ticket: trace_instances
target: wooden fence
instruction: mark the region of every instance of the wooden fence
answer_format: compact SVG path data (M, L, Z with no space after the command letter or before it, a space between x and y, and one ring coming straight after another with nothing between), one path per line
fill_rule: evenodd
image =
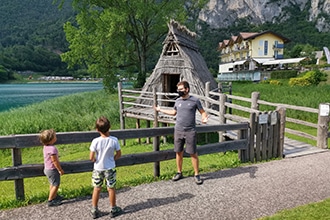
M209 90L209 85L207 82L205 96L195 94L191 94L202 101L205 110L209 116L208 124L216 125L221 124L248 123L250 128L249 137L249 152L243 152L247 154L239 156L244 161L256 162L283 156L284 135L285 123L285 108L280 108L267 112L261 112L256 109L236 105L229 102L227 96L236 97L231 95L227 95L223 93ZM120 84L118 84L121 117L121 129L125 129L125 118L137 118L137 127L140 127L140 119L147 120L147 126L150 126L150 121L153 121L153 126L158 127L159 122L165 126L176 123L174 117L159 113L152 108L159 105L164 109L171 109L169 102L176 101L165 97L176 97L177 93L165 93L157 92L155 88L152 92L140 91L136 90L122 89ZM219 132L219 142L224 142L226 138L236 139L242 135L236 132L223 130ZM249 117L245 118L240 116L227 113L228 108L238 109L248 113ZM196 122L201 124L201 117L198 111L196 115ZM142 98L145 102L139 102Z
M329 128L329 112L325 110L323 115L321 111L325 106L328 111L330 104L328 103L320 103L319 109L301 106L297 106L281 103L273 103L261 100L260 99L260 92L254 92L251 94L251 98L236 96L231 94L231 85L230 88L230 93L226 94L222 92L223 85L219 84L219 88L212 91L209 88L209 83L206 83L205 88L205 96L195 94L191 94L197 97L203 102L206 112L211 115L209 123L214 124L223 124L235 122L246 122L251 123L251 114L256 114L256 118L260 115L281 109L282 115L284 114L282 123L283 133L283 137L285 134L291 134L295 135L316 141L319 148L328 149L328 138L330 137ZM158 122L165 123L174 123L174 118L170 116L159 115L152 110L152 105L161 105L163 109L168 107L167 102L173 102L175 101L162 98L164 97L174 97L178 94L174 93L165 93L157 92L156 89L152 92L145 92L133 90L122 89L120 84L118 85L119 91L118 90L121 112L121 128L125 129L125 117L130 117L140 119L144 119L148 121L153 121L157 124ZM315 114L318 116L318 122L314 123L291 117L286 116L286 110L293 110ZM299 130L290 129L285 127L286 121L294 124L308 126L315 130L317 137L310 134ZM153 100L153 104L147 105L136 104L138 99L142 98L148 100ZM223 141L226 135L227 136L231 134L222 131L219 137L220 141ZM244 113L242 114L233 114L232 109ZM235 104L239 102L246 102L248 105ZM263 106L263 111L259 110L261 105ZM196 114L197 120L200 120ZM230 136L235 137L235 134Z
M24 135L0 136L0 149L11 149L13 165L10 167L0 168L0 181L10 180L14 180L15 187L16 199L20 200L24 200L24 178L29 178L33 177L44 176L43 170L44 164L22 164L22 148L41 147L37 136L40 134L28 134ZM159 136L170 135L174 133L174 127L166 127L164 128L130 129L122 130L112 130L111 135L116 136L119 140L147 137L154 137L154 145L158 145L158 150L152 152L124 155L116 161L116 166L126 166L154 162L154 176L160 176L160 161L170 160L175 158L175 154L173 150L159 150ZM239 123L241 124L213 125L196 126L197 133L204 133L217 132L227 130L238 130L241 134L238 140L231 141L220 143L212 143L197 147L199 155L236 150L241 151L240 155L245 155L249 147L247 134L249 128L247 123ZM100 135L96 132L70 132L62 133L60 131L57 135L57 145L62 144L74 144L91 142L91 140ZM92 171L94 164L90 161L71 161L67 162L60 162L66 174ZM184 156L190 156L185 153Z

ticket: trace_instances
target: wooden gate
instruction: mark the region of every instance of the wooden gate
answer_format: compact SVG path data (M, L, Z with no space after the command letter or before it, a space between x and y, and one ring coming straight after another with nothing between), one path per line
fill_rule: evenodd
M273 158L282 158L283 156L284 137L285 123L285 108L280 108L274 111L262 113L250 113L250 122L249 145L248 150L245 152L243 151L240 156L241 160L244 161L256 162Z

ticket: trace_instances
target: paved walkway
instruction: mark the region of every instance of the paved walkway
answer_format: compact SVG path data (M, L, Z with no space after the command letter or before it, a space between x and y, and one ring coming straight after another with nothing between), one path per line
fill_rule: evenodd
M309 145L302 147L300 151L291 146L291 151L289 145L285 147L286 159L262 163L231 169L226 169L211 173L201 174L205 184L199 186L194 183L192 177L187 177L177 182L167 181L162 181L124 189L117 192L117 203L124 209L125 213L115 219L153 220L158 219L212 219L216 220L229 219L249 220L272 215L279 211L322 200L330 197L330 151L326 150L311 149ZM0 212L0 219L5 220L9 219L32 220L42 219L53 220L91 219L89 212L91 201L90 197L70 200L65 200L63 206L47 208L45 204L34 205ZM104 215L99 219L110 219L108 204L108 198L103 193L99 206Z

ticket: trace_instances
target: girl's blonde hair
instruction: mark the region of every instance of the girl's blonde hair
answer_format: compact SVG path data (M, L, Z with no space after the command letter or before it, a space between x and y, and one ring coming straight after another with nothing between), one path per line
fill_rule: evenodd
M40 133L39 138L40 142L45 145L46 145L52 141L56 136L56 133L54 129L47 129L49 130L45 130Z

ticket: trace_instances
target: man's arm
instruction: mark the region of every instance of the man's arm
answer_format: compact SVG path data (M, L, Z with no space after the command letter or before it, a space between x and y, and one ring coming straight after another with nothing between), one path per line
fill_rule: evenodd
M168 115L175 116L177 112L175 109L162 109L158 106L154 106L154 109L157 111Z
M205 124L207 123L209 116L209 114L208 116L204 109L200 109L199 112L201 113L202 117L202 123Z

